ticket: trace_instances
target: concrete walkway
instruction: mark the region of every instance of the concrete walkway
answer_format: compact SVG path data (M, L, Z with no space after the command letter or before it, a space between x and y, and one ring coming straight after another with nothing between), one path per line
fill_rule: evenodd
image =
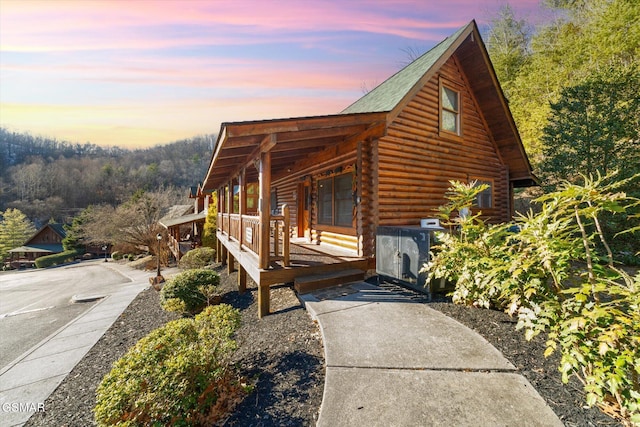
M141 291L149 287L149 279L154 273L136 270L113 262L104 265L119 272L130 279L130 283L123 284L120 290L110 295L98 295L76 296L77 300L101 298L94 306L23 354L0 371L0 426L5 427L22 426L37 411L47 410L43 403L116 320ZM163 275L167 276L167 272L163 271Z
M318 426L563 426L561 422L532 386L501 353L475 332L424 304L414 302L407 297L390 292L364 282L359 282L300 296L312 318L319 322L324 341L326 362L326 380Z

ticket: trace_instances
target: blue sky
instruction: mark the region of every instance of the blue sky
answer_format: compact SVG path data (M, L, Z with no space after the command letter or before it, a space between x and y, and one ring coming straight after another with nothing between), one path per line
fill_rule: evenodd
M313 1L105 0L0 0L0 127L75 142L126 147L145 147L218 131L221 122L332 114L340 111L395 72L408 60L405 49L427 50L475 18L481 29L504 2L496 0L449 0ZM538 0L510 1L518 17L534 21L541 14Z

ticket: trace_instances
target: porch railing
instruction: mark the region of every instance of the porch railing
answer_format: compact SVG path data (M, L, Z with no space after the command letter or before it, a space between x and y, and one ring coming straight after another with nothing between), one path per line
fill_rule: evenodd
M219 231L228 236L230 240L237 242L242 250L249 250L260 257L260 241L261 237L260 228L260 216L246 215L223 213L218 213L217 222ZM269 223L269 231L268 235L271 241L269 255L269 260L282 260L285 267L290 265L290 220L289 209L287 205L283 205L281 215L271 215Z
M179 241L174 238L170 233L168 236L168 242L167 244L176 259L178 259L181 257Z

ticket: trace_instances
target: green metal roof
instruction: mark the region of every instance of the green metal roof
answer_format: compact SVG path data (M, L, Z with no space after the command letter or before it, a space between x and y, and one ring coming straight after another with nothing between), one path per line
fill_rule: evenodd
M468 24L427 52L389 78L340 113L344 114L355 113L386 112L393 110L403 98L415 85L431 68L451 46L470 24Z
M32 245L27 245L16 248L9 250L10 253L59 253L64 250L62 244L36 244Z

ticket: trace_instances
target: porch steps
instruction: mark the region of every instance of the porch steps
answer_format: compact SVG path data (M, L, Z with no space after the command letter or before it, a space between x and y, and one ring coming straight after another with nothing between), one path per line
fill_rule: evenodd
M294 287L297 292L301 294L307 293L316 290L339 285L356 281L360 281L364 280L365 271L358 269L350 269L346 270L339 270L321 274L298 277L294 279Z

